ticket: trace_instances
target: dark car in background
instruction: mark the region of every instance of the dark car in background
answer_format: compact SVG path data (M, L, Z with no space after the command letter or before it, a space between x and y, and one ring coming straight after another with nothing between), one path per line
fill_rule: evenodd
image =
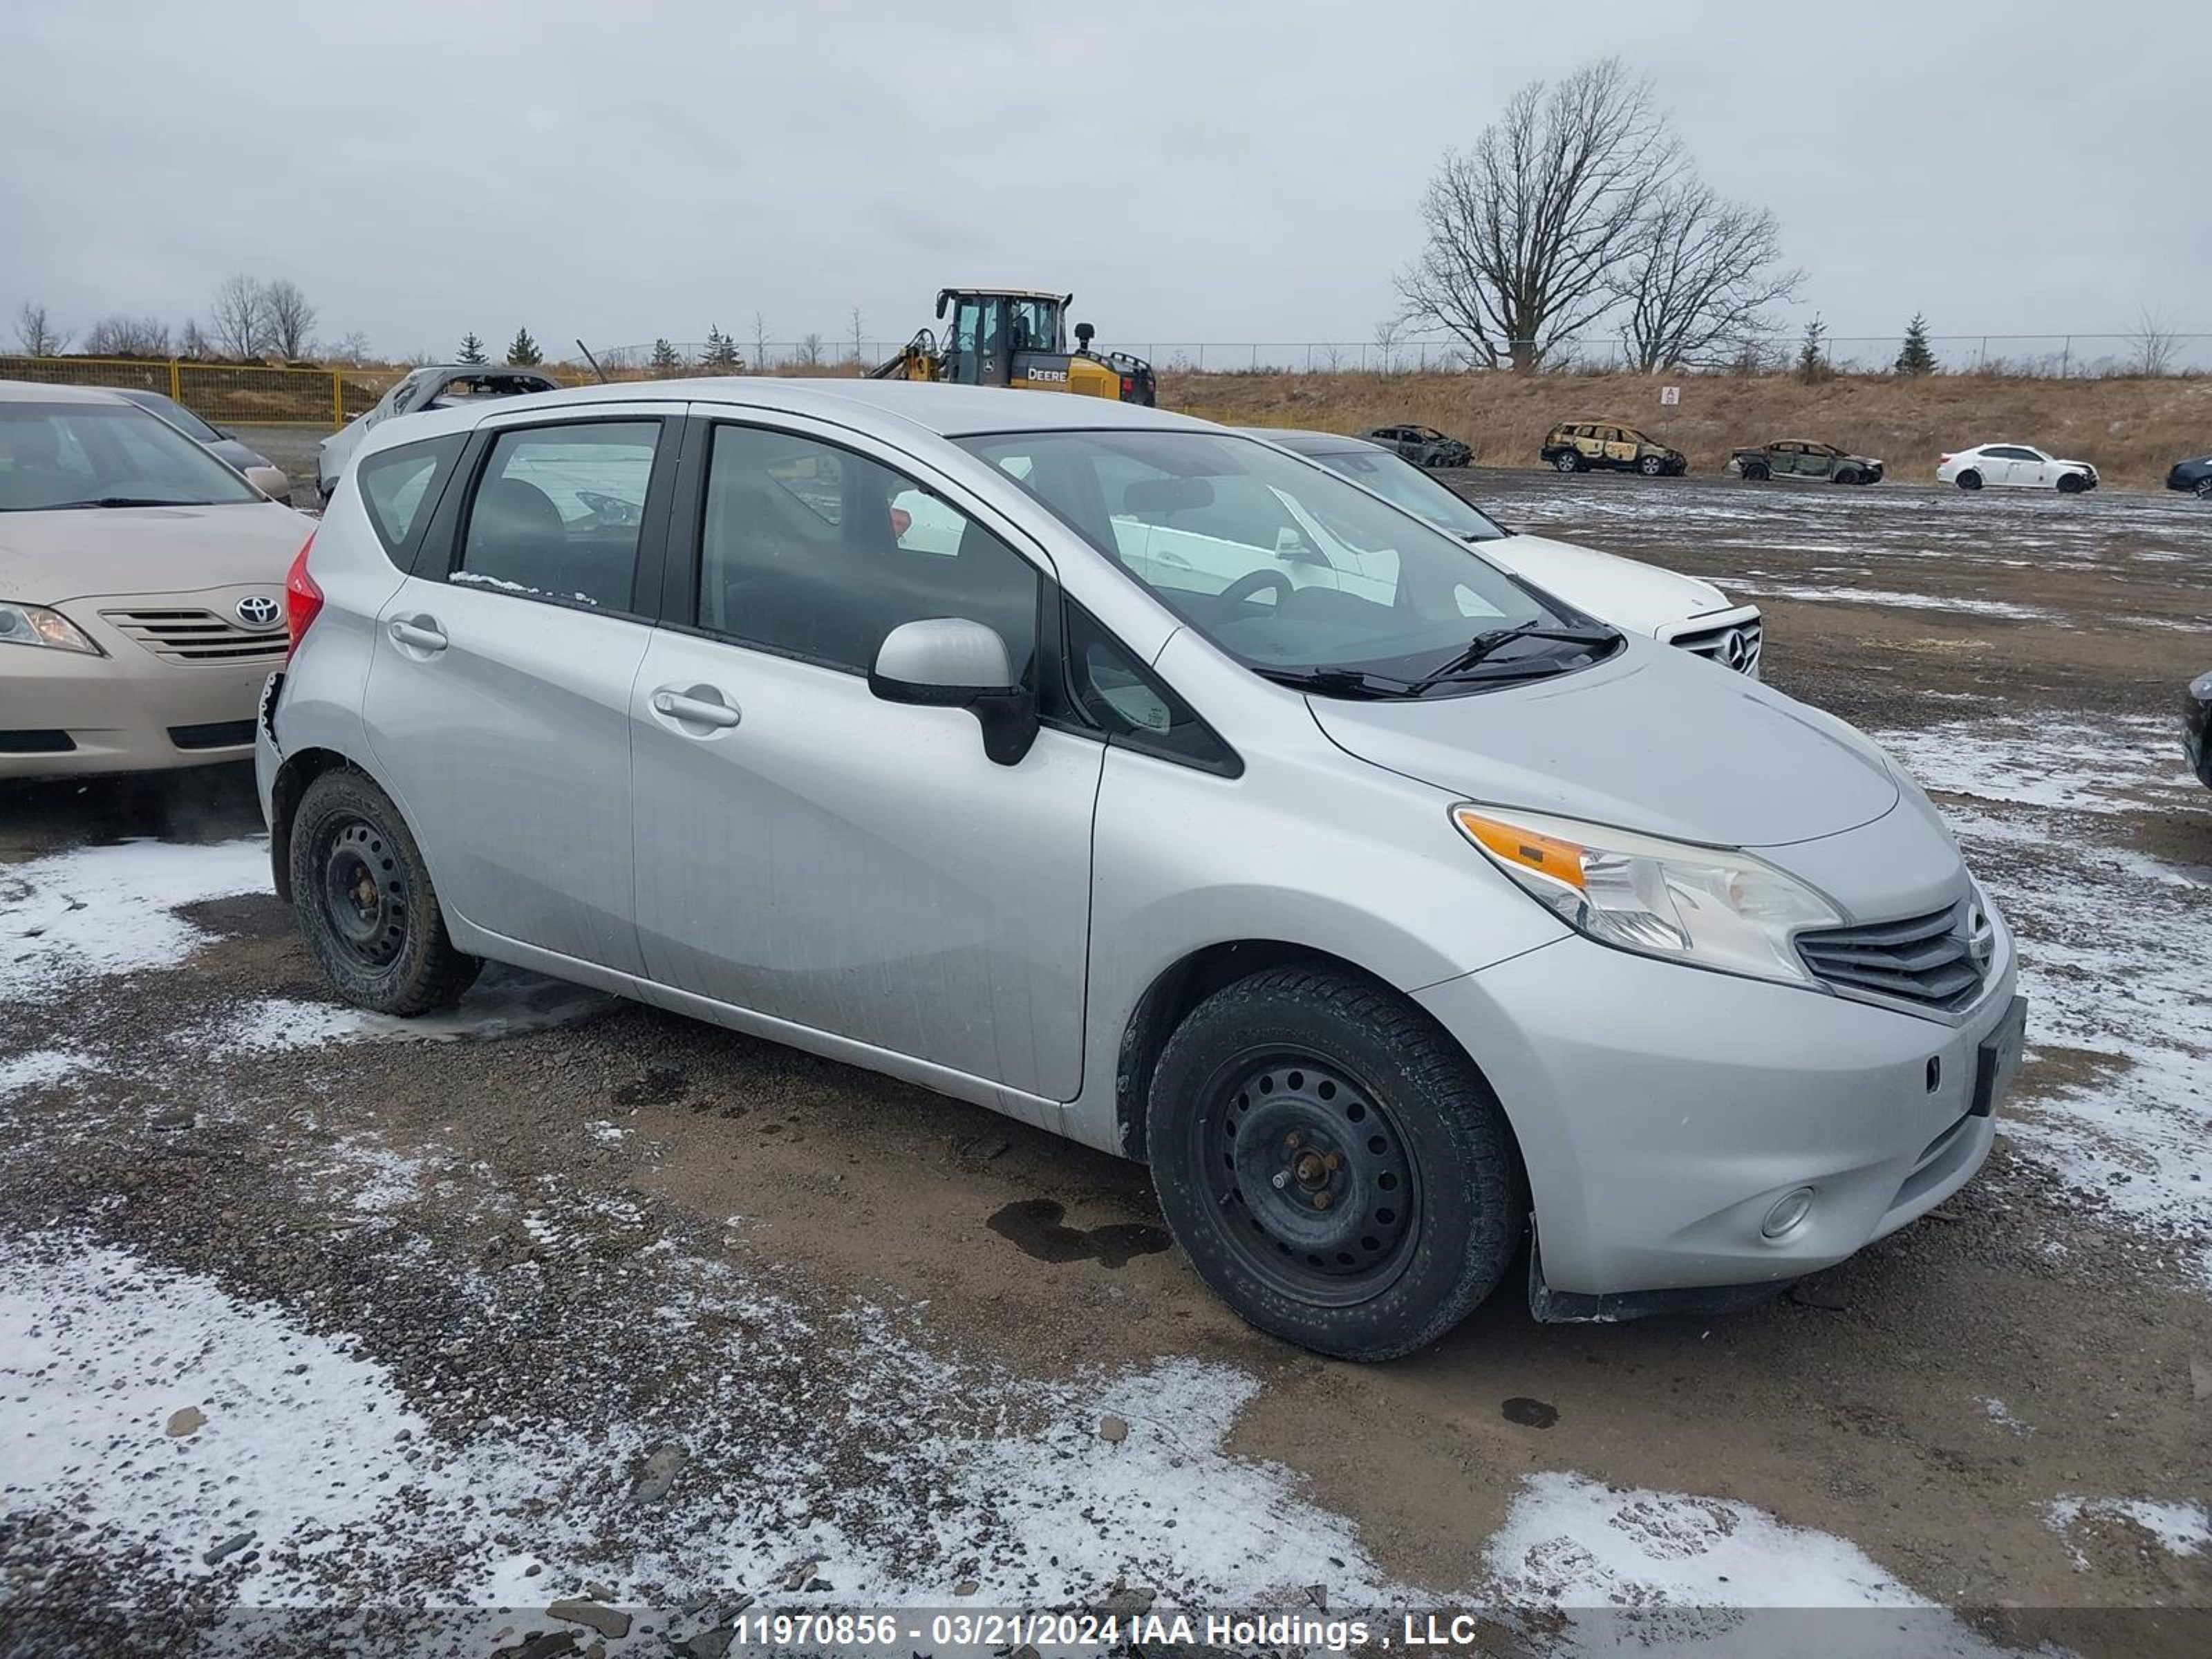
M1763 481L1770 478L1821 480L1846 484L1871 484L1881 481L1886 471L1883 460L1851 454L1834 446L1808 440L1781 440L1733 451L1729 467L1747 481Z
M1547 434L1539 451L1546 464L1562 472L1603 469L1638 471L1646 477L1680 476L1686 471L1686 458L1681 452L1652 439L1633 427L1610 422L1575 421L1559 423Z
M2171 469L2166 481L2167 489L2189 492L2199 499L2212 501L2212 453L2179 462Z
M1473 464L1473 450L1468 443L1425 425L1398 425L1372 428L1360 435L1367 441L1384 447L1414 465L1430 469L1468 467Z
M2187 685L2184 701L2184 739L2185 754L2196 775L2209 787L2212 787L2212 670L2208 670Z
M112 393L136 404L168 422L218 459L246 476L252 483L275 500L289 505L290 481L283 470L227 430L215 427L166 394L140 388L111 387Z

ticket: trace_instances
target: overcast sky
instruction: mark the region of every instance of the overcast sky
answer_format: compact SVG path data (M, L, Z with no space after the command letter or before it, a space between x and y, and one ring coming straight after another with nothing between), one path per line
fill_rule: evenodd
M22 301L42 301L67 328L112 312L203 316L216 283L233 271L292 278L319 307L325 337L359 329L385 352L448 351L468 329L501 346L522 323L548 348L702 337L710 322L748 337L757 310L772 337L849 337L856 305L871 340L904 337L946 283L1069 288L1103 343L1363 340L1394 305L1391 276L1417 250L1419 193L1445 148L1469 143L1516 86L1612 50L1649 75L1708 179L1771 208L1834 335L1895 334L1917 308L1937 334L2124 331L2147 306L2181 329L2212 330L2212 212L2205 211L2212 106L2188 8L2118 3L1983 7L1307 5L1284 0L1012 3L597 3L152 4L11 0L0 147L0 341Z

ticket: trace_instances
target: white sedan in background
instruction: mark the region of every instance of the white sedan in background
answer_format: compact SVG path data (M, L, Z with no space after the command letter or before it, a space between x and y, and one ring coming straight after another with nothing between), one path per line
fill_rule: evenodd
M2096 488L2099 479L2095 467L2084 460L2057 459L2047 453L2027 445L1991 442L1942 456L1936 471L1937 480L1968 490L2002 486L2055 489L2062 493L2079 493Z
M1318 432L1250 428L1244 434L1280 446L1384 497L1394 505L1479 548L1480 556L1615 626L1692 652L1736 672L1759 678L1764 633L1757 606L1735 604L1720 590L1696 578L1583 546L1511 531L1496 523L1455 490L1383 447L1361 439Z

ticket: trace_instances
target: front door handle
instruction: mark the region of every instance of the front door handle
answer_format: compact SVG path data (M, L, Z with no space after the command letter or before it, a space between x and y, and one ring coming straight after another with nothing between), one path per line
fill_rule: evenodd
M447 647L448 640L433 618L425 616L411 618L396 618L389 625L389 635L397 644L427 655L442 652Z
M653 692L651 702L653 711L682 728L702 727L710 731L736 727L741 720L740 709L726 700L717 688L703 684L687 687L665 686Z

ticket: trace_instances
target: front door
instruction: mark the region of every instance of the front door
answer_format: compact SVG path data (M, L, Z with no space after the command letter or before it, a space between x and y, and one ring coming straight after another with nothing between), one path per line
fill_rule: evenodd
M641 589L657 586L657 568L641 574L641 550L655 559L647 504L665 492L676 426L617 406L559 423L508 424L472 450L457 520L441 514L413 569L379 614L362 708L371 752L422 847L444 904L479 929L632 975L643 971L630 913L629 718L630 690L653 630Z
M1096 741L1048 727L1018 765L991 763L970 712L890 703L871 695L866 676L889 629L921 617L964 617L988 623L1007 641L1010 659L1037 675L1039 608L1049 586L1036 567L896 454L794 421L781 428L715 423L697 441L678 494L699 503L697 537L684 551L687 625L653 635L632 699L638 929L649 975L675 989L1053 1099L1072 1099L1081 1085L1091 822L1103 753Z
M1621 428L1603 428L1605 438L1604 452L1607 465L1616 468L1626 468L1634 466L1638 446L1633 434Z

